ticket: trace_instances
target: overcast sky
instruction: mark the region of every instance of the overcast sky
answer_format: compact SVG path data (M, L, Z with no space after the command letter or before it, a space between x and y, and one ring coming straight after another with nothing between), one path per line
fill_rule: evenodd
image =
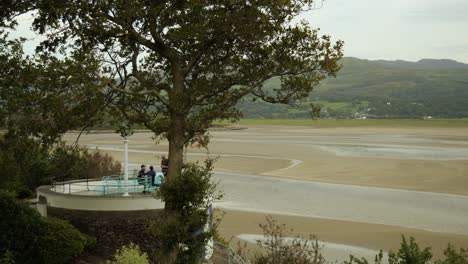
M307 20L315 28L321 28L321 33L330 35L336 39L345 40L345 56L350 56L367 59L400 59L414 61L424 58L446 58L468 63L468 0L325 0L321 8L304 13L301 18ZM28 30L27 22L22 24L16 34L33 38L34 34ZM30 44L26 49L32 51L34 45ZM30 17L21 20L31 21Z
M320 27L322 33L345 41L345 56L350 56L369 59L399 59L415 61L424 58L446 58L468 63L468 0L325 0L322 8L308 12L302 16L314 27Z

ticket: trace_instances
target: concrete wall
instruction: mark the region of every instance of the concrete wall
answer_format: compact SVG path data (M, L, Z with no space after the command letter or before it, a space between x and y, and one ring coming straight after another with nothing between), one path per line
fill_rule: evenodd
M102 211L80 210L72 210L47 206L47 211L48 217L54 217L68 221L82 232L96 238L96 243L91 250L92 253L105 259L109 259L114 254L115 250L132 242L139 245L141 249L150 255L154 249L158 247L157 237L148 230L151 221L156 221L162 212L162 210L122 211Z
M136 193L128 197L124 197L120 194L116 194L107 196L87 195L67 194L55 192L50 190L50 186L42 186L36 189L38 197L44 197L46 201L47 206L66 209L85 210L108 211L122 211L163 209L165 204L160 200L156 199L150 195L144 195Z

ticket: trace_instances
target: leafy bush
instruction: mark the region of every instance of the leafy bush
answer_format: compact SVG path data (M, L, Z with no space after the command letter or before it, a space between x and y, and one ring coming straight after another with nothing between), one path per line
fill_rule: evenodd
M443 260L439 260L434 263L438 264L468 264L468 248L465 249L461 248L457 253L457 251L450 243L447 248L444 252L444 254L446 258Z
M86 155L86 151L76 146L68 146L63 143L60 143L51 150L49 158L47 174L52 177L55 177L59 180L81 179L86 178L87 160Z
M16 191L21 191L25 194L25 189L32 191L39 185L47 183L49 181L44 177L47 175L48 155L48 148L29 138L22 138L8 133L4 138L0 139L0 189Z
M59 220L44 218L41 217L38 212L26 204L16 200L13 193L0 191L0 222L0 258L7 263L13 261L16 263L32 263L36 264L47 263L69 263L72 258L80 254L88 243L88 239L72 226L65 222Z
M118 249L114 256L114 260L112 261L108 261L105 263L110 264L149 264L148 256L146 253L142 253L140 250L139 246L132 243L131 242L128 246L124 246L120 249Z
M156 197L164 201L166 205L166 209L160 220L153 225L152 229L160 239L161 243L161 248L156 257L160 259L174 260L178 263L195 263L201 258L204 246L212 236L214 230L203 231L208 222L208 209L212 199L216 199L220 198L220 194L216 192L216 184L212 180L212 172L213 160L207 160L204 167L197 164L186 164L181 175L169 178L163 182L162 186L156 194Z
M106 153L103 153L98 151L94 151L87 154L87 174L89 178L99 178L103 176L115 175L121 173L121 163L115 160L111 156Z
M69 223L62 220L51 218L44 218L43 221L44 225L43 226L42 234L39 239L41 246L42 244L41 256L45 263L52 264L69 263L72 258L77 256L82 253L85 248L89 243L89 239Z
M9 254L13 260L18 263L36 263L40 255L40 248L39 239L42 226L41 216L37 212L30 208L25 204L18 202L14 197L13 193L11 193L0 191L0 211L2 212L0 216L0 255Z
M255 257L253 262L256 264L287 264L291 263L304 264L322 264L327 263L321 253L321 247L315 237L311 236L307 239L299 237L288 239L288 235L294 230L287 230L285 224L280 224L270 216L267 216L266 220L266 224L259 224L264 236L264 240L258 240L257 245L265 252Z
M22 137L12 134L8 134L2 139L0 139L0 189L15 191L18 198L24 198L31 197L37 187L41 185L50 184L51 178L55 178L58 180L82 179L87 177L94 178L106 175L116 174L120 172L120 163L116 161L108 155L98 152L90 153L85 149L74 146L69 146L62 143L58 143L54 145L44 145L32 138Z
M410 237L409 243L404 235L402 236L402 240L400 248L397 253L389 252L388 257L389 257L388 262L390 264L424 264L428 263L443 264L468 264L468 249L459 248L461 249L458 252L450 243L444 251L445 259L441 260L437 260L434 262L431 261L432 257L431 248L427 247L421 250L413 237ZM368 264L369 262L364 258L357 258L351 254L349 261L345 261L344 264ZM381 264L383 261L383 252L381 251L375 258L375 264Z
M402 241L400 249L397 253L389 252L389 264L429 264L432 258L431 247L426 247L425 249L421 250L413 237L410 237L409 244L404 235L402 237Z

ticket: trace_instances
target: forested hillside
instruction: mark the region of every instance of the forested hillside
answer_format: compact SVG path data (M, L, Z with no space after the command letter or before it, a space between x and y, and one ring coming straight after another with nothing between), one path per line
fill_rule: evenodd
M344 118L422 118L427 116L449 118L468 117L468 65L450 60L442 60L424 59L417 62L397 61L371 61L348 57L342 60L343 67L336 78L330 78L326 80L316 89L308 100L298 103L293 107L269 104L262 102L251 102L247 100L240 106L245 117L260 118L306 118L310 116L310 103L321 107L321 117ZM279 86L279 79L274 79L265 84L272 88Z

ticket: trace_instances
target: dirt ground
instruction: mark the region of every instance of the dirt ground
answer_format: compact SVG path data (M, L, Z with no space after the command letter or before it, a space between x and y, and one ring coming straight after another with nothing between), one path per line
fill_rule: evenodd
M213 130L209 151L202 149L188 149L188 160L202 160L208 153L212 156L220 156L215 169L220 171L293 178L314 181L444 193L468 196L468 128L393 128L375 127L327 128L272 126L249 126L239 130ZM401 227L323 219L276 215L277 219L300 234L315 234L321 240L376 249L395 249L399 244L402 234L415 237L423 245L432 245L437 256L441 255L442 249L450 241L455 245L468 247L468 236L431 232ZM167 141L155 145L151 138L152 133L137 133L130 137L130 163L159 164L159 157L168 150ZM264 222L265 214L233 211L228 211L220 227L221 234L227 238L245 233L260 234L258 223ZM79 144L107 151L119 160L123 153L117 150L122 148L121 138L117 134L105 133L93 133L82 136ZM76 134L70 133L65 138L71 141L75 139Z

